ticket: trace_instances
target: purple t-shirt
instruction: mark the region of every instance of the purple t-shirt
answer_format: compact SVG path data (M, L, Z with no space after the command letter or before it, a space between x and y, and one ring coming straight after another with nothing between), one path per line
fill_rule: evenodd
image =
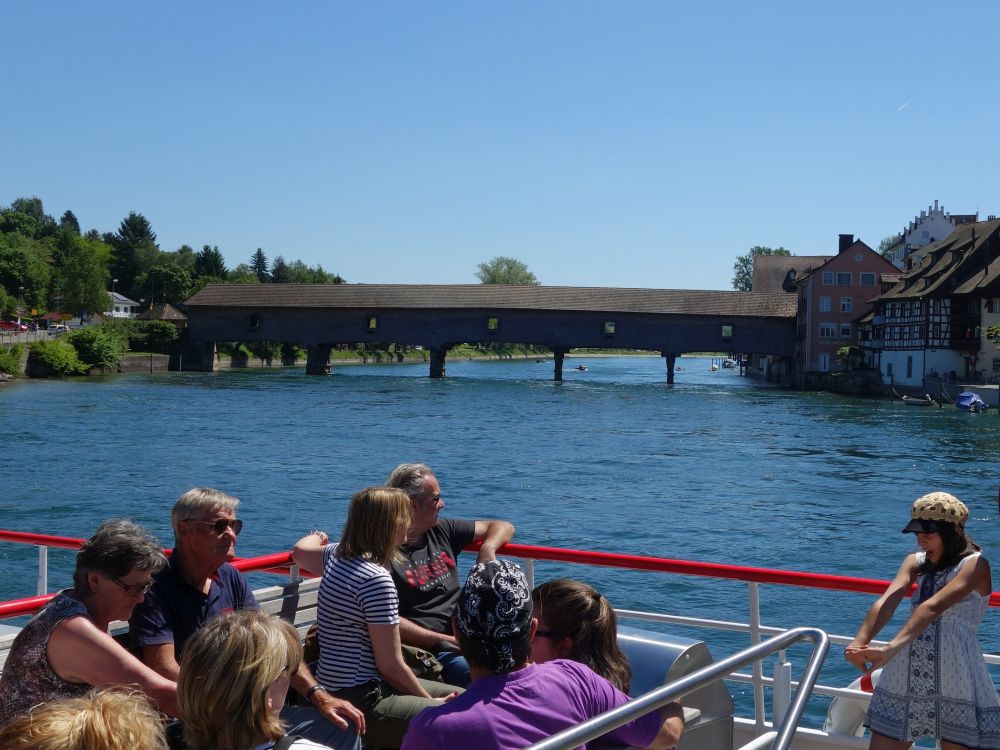
M186 640L211 619L223 613L241 609L257 609L258 605L244 576L230 564L225 563L213 574L208 595L192 587L181 576L178 561L178 551L174 550L165 567L154 576L154 584L141 603L136 606L129 621L130 642L134 650L141 652L142 646L174 643L175 658L179 662Z
M479 750L519 750L626 702L630 699L585 665L569 660L555 660L542 664L534 664L509 674L492 676L475 680L464 693L441 706L426 709L411 720L401 750L436 750L443 747L472 748ZM602 746L611 743L646 747L654 740L662 723L658 711L654 711L601 737Z

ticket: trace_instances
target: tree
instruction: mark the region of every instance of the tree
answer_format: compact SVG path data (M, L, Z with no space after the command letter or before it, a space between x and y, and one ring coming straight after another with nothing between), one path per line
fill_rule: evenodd
M148 220L143 215L132 212L121 222L118 232L110 236L110 244L113 248L110 270L113 278L117 279L117 289L130 296L136 296L135 282L137 277L151 268L158 261L159 249L156 244L156 236Z
M738 256L734 265L734 275L732 281L733 289L737 291L750 291L752 287L753 268L754 258L759 255L776 256L790 256L794 254L783 247L773 248L762 246L752 246L745 254Z
M482 284L517 285L539 285L539 281L523 262L511 257L499 256L478 265L478 270L475 274Z
M267 258L262 249L258 247L251 258L250 266L260 283L265 283L271 280L269 271Z
M63 247L63 259L58 269L55 281L55 290L52 296L53 306L61 311L79 314L84 311L96 312L106 310L108 303L108 290L112 278L108 269L112 249L98 239L76 235L69 235Z
M275 257L271 267L270 275L272 283L287 283L290 281L289 272L289 266L281 254Z
M227 273L226 281L230 283L253 284L260 283L258 276L248 264L242 263Z
M59 223L59 227L68 231L71 233L79 235L81 231L79 223L73 212L70 210L66 210L60 219Z
M191 294L192 280L191 276L185 269L174 263L161 263L152 268L136 280L136 288L151 304L158 301L168 303L176 306L188 298Z
M898 234L895 234L884 237L880 242L876 251L883 257L891 260L892 250L894 247L902 241L902 236Z
M219 279L225 279L227 274L227 269L222 255L217 246L210 246L206 244L195 256L194 273L195 277L211 277Z

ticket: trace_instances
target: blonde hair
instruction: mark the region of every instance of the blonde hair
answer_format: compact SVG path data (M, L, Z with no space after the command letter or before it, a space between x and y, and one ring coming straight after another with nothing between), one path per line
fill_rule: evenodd
M167 750L162 717L142 693L113 690L93 690L84 696L45 703L14 719L0 731L0 748L7 750Z
M187 642L180 663L180 674L177 682L178 699L183 715L184 740L195 750L244 750L263 740L278 740L286 729L275 711L268 708L267 693L272 684L284 674L292 675L302 658L302 650L296 629L285 621L254 610L241 610L222 615L210 621Z
M176 534L180 522L194 517L208 511L220 510L235 511L239 504L239 499L215 489L198 487L191 489L180 496L173 506L171 517L173 527Z
M403 490L387 487L368 487L357 492L351 498L347 517L336 553L338 557L345 559L359 557L368 559L386 568L400 557L396 537L398 528L403 524L409 524L412 519L410 499Z

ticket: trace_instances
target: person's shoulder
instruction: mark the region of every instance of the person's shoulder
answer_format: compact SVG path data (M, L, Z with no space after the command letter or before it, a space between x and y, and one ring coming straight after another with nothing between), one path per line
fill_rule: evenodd
M216 574L219 579L238 582L242 584L246 584L246 579L243 573L230 563L225 562L217 569Z
M427 533L439 537L450 538L462 534L474 534L476 520L453 518L455 517L446 517L444 518L439 518L435 526L429 529Z

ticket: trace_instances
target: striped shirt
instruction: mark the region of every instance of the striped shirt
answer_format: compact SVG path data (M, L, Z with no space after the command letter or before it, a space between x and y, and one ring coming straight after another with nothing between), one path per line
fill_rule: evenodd
M324 568L318 596L318 614L320 657L316 675L320 684L332 690L356 686L373 679L380 679L368 630L368 624L399 625L398 596L390 574L386 569L371 561L361 558L340 559L334 554L337 544L331 544L324 549Z

